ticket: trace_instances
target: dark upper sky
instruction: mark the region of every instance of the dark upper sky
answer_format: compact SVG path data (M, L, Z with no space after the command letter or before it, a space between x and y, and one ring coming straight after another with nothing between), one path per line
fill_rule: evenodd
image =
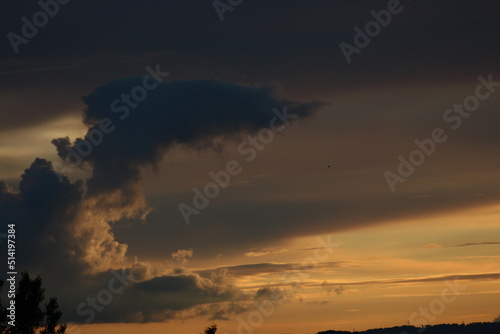
M353 44L355 26L362 27L372 19L371 10L379 11L387 7L387 1L342 1L301 1L243 2L233 10L224 13L225 18L222 23L210 1L144 1L72 2L60 6L58 14L49 20L27 44L20 44L17 55L7 37L3 38L0 50L2 83L2 91L12 97L3 103L16 112L5 117L0 126L5 128L43 121L76 104L75 97L83 96L97 86L121 77L140 74L146 60L159 60L179 79L219 79L234 82L257 83L279 82L287 86L287 91L303 94L382 84L389 82L416 82L430 78L434 81L466 80L480 72L496 70L499 42L498 2L490 0L471 1L404 1L401 5L402 11L393 17L389 25L359 54L354 54L352 63L348 67L338 45L343 41ZM1 32L21 35L23 17L31 18L40 8L36 1L10 2L1 13ZM44 110L25 114L27 100L17 101L11 95L22 90L39 101ZM52 89L66 92L59 102L48 101L47 96Z
M417 82L431 78L433 82L460 81L497 68L498 41L499 35L498 2L490 0L471 1L404 1L401 5L402 11L392 17L390 24L359 54L354 54L352 63L348 67L338 45L343 41L353 44L355 26L362 27L372 19L371 10L379 11L387 7L387 1L341 1L301 1L243 2L233 10L224 13L225 18L222 23L210 1L143 1L71 2L60 6L58 14L49 20L27 44L20 44L17 55L7 37L3 38L0 50L2 91L11 97L2 103L14 113L5 116L0 127L8 128L28 123L35 124L62 113L65 108L76 106L76 100L98 86L121 77L141 74L146 62L162 61L162 65L175 74L175 79L219 79L233 82L256 83L280 82L293 94L321 93L325 91L384 84L388 82ZM1 32L21 35L23 17L31 18L40 8L36 1L18 2L11 1L1 13ZM20 91L38 100L42 110L26 114L27 99L14 99ZM52 90L64 92L57 104L46 97Z

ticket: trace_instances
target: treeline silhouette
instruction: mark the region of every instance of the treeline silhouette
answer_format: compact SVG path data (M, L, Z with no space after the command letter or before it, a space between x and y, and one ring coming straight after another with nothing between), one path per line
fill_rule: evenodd
M0 301L0 334L66 334L67 325L59 325L59 321L62 315L58 305L57 298L53 297L46 303L44 308L42 304L45 299L45 290L42 286L42 281L40 275L31 279L27 272L21 272L21 278L17 284L14 298L4 307ZM8 279L7 290L10 291L10 285L14 283L14 276L12 282ZM0 280L0 291L5 282ZM7 295L4 291L1 296ZM12 305L12 301L16 302Z
M364 331L357 331L353 332L347 331L341 331L329 330L316 333L319 334L354 334L352 333L361 334L410 334L500 334L500 322L496 322L494 323L473 323L465 325L466 324L449 324L429 325L424 327L404 326L400 326L389 328L372 329Z

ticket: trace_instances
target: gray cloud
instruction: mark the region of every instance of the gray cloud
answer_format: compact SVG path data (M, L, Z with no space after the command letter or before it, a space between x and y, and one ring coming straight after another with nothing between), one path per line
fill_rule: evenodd
M146 281L136 283L127 288L125 292L119 296L116 302L99 315L98 322L122 321L129 322L147 322L162 321L182 317L201 316L205 315L211 318L221 317L225 314L237 312L239 308L233 304L249 298L233 286L226 284L216 284L209 279L200 277L199 275L185 273L180 275L159 276Z
M321 288L322 288L328 293L332 292L333 291L338 295L342 295L345 290L345 288L341 285L330 283L326 282L328 281L323 281L325 282L321 283Z
M254 302L261 303L265 301L270 301L276 304L280 304L286 300L289 296L289 295L286 291L279 288L273 287L264 287L259 289L258 289L254 297Z
M469 246L486 245L495 245L500 244L500 242L478 242L474 243L467 243L455 245L454 247L462 247Z

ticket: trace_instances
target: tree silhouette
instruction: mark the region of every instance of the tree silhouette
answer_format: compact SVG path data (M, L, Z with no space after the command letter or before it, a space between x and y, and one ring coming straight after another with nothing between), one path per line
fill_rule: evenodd
M7 309L3 307L1 303L1 298L0 301L0 333L5 333L6 329L7 317ZM0 282L0 292L2 288L4 283L1 279Z
M215 334L217 330L217 328L216 324L212 324L211 326L205 328L204 333L205 334Z
M45 298L44 294L45 290L42 286L42 281L39 275L32 280L27 272L22 272L20 280L18 284L15 296L16 313L15 326L6 326L8 320L6 311L4 307L0 306L0 312L2 324L0 328L0 333L5 334L33 334L37 333L44 334L65 334L67 325L57 325L62 315L57 302L57 298L53 297L49 299L49 302L45 304L45 312L41 309L40 305ZM1 281L0 288L4 284Z

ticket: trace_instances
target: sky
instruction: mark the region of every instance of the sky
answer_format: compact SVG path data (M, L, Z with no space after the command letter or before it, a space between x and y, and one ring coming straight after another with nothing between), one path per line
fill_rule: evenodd
M107 1L4 1L0 16L0 208L2 267L0 277L7 278L7 224L16 223L16 270L41 275L47 296L56 296L71 333L198 333L215 322L221 334L283 333L304 334L327 330L360 330L401 325L500 321L500 167L498 130L500 99L500 2L493 0L407 0L371 1L325 0Z

